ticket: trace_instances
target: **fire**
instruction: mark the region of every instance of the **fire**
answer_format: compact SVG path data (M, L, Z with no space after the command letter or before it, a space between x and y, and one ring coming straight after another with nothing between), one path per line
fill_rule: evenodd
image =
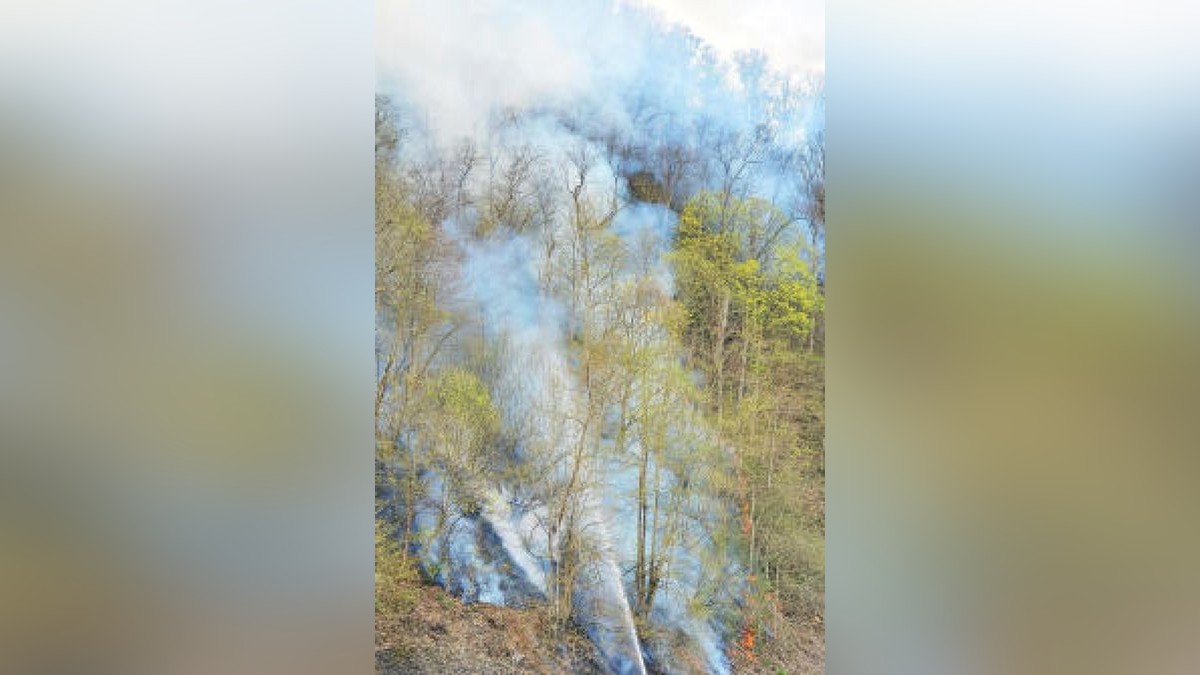
M749 594L748 618L737 643L737 651L751 663L758 663L754 651L756 639L756 631L753 625L754 605L756 605L755 596L753 589L757 581L756 575L752 571L747 577L752 590ZM742 532L744 536L751 537L754 529L753 517L751 503L747 496L747 480L739 461L736 471L738 491L739 519Z
M743 629L741 637L738 643L741 653L751 662L756 664L756 658L754 652L756 637L756 631L751 627L748 626Z

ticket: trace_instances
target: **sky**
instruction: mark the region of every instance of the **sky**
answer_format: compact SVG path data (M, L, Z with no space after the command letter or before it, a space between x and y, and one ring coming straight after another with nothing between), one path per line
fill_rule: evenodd
M823 74L825 58L825 9L823 0L626 0L654 8L668 21L684 26L727 58L739 51L757 49L763 52L774 67L798 75Z

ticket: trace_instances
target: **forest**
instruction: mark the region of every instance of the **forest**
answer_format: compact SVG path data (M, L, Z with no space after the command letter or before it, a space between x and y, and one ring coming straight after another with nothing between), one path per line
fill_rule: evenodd
M824 155L822 82L781 75L753 52L724 63L693 36L631 15L671 58L640 65L628 83L596 96L555 97L487 110L467 133L445 127L416 92L382 80L376 102L376 460L377 632L413 609L412 588L435 584L463 603L497 605L542 613L536 640L562 646L581 635L596 652L598 670L620 673L807 673L823 671L824 507Z

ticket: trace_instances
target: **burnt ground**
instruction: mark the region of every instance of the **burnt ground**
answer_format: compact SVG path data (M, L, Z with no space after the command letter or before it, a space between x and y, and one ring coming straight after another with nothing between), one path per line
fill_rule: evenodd
M567 628L554 637L553 624L544 606L519 609L482 604L465 604L439 587L415 583L404 611L376 616L376 672L381 675L438 674L536 674L557 675L561 673L602 674L606 671L593 645L578 630Z

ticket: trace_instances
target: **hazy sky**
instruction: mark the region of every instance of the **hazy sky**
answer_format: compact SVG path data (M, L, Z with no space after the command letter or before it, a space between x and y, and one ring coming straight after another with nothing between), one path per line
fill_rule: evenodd
M427 116L437 134L445 139L480 133L492 110L548 104L578 107L582 100L599 107L588 112L591 119L605 118L610 125L623 107L622 97L639 91L680 106L702 105L708 115L728 117L733 111L721 108L737 103L726 95L703 97L702 92L714 93L711 84L702 82L706 75L694 67L701 54L681 37L684 30L701 39L717 59L729 65L737 52L757 50L766 55L768 67L797 79L824 75L824 10L820 0L585 0L527 0L519 4L497 0L385 0L376 4L377 71L380 91L396 94Z
M657 8L668 21L680 23L709 43L725 57L739 51L757 49L765 53L774 67L798 74L823 73L825 57L825 12L823 0L626 0L634 4L639 3Z

